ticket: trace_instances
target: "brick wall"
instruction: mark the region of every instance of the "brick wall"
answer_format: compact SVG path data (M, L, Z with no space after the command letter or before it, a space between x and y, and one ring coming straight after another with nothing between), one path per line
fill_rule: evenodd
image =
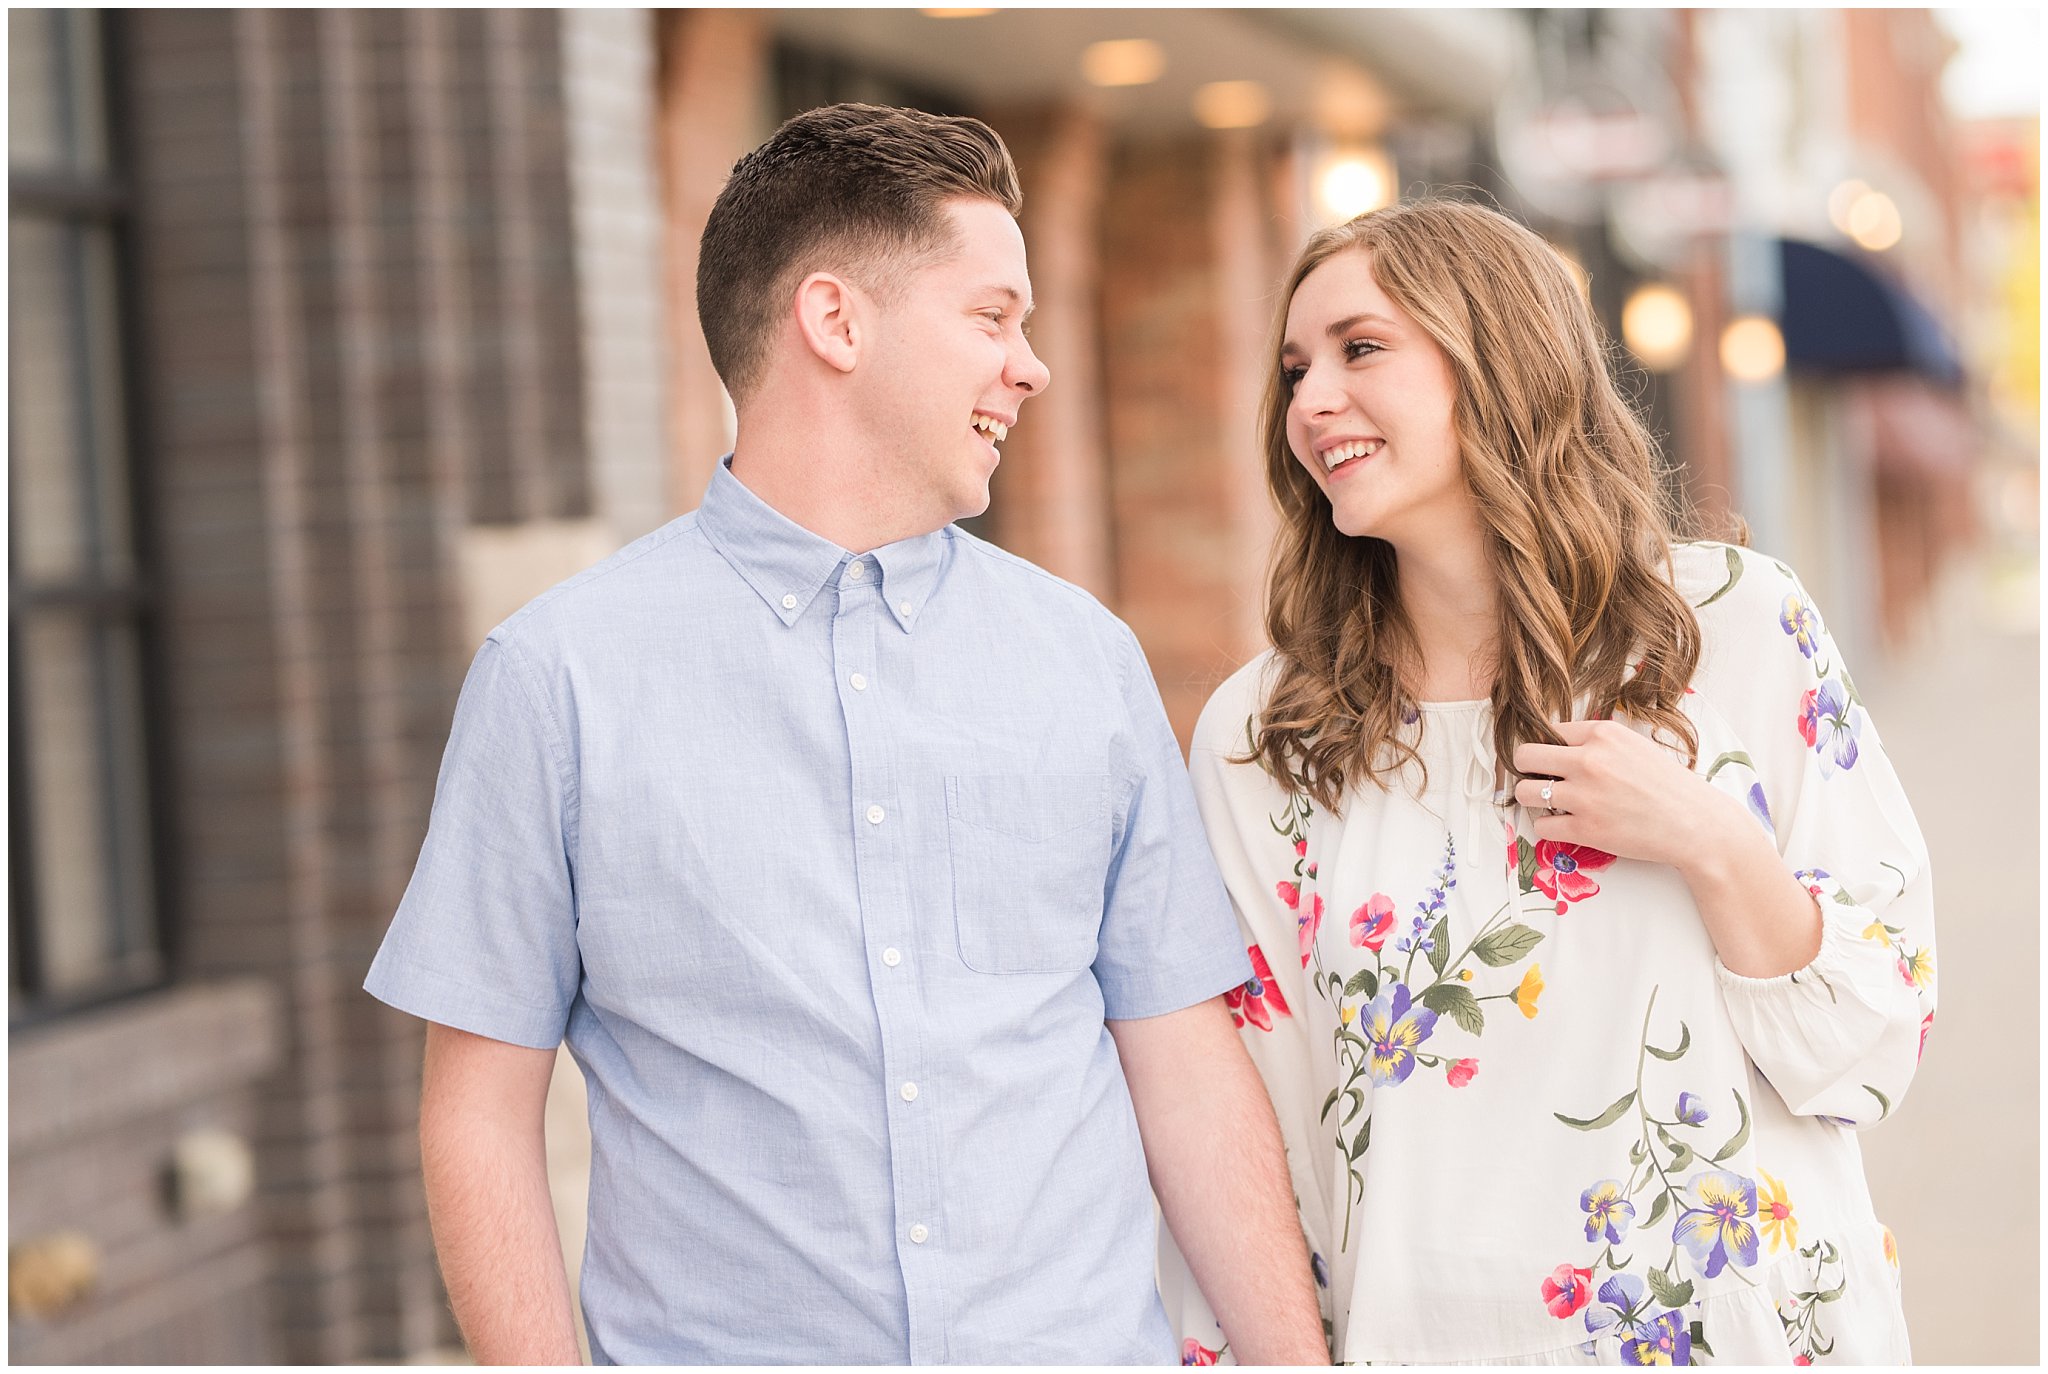
M552 11L149 11L130 16L122 45L133 125L144 430L138 437L161 553L171 820L178 989L140 1006L209 1005L223 978L252 980L268 997L261 1063L171 1023L161 1047L218 1070L116 1116L67 1113L60 1077L23 1075L25 1049L13 1050L14 1225L84 1227L108 1255L103 1296L13 1338L17 1359L342 1362L420 1354L454 1339L426 1228L416 1143L420 1024L374 1003L359 986L416 857L460 677L474 648L462 632L461 544L472 523L574 522L596 515L591 442L615 446L603 514L624 539L662 514L646 474L660 472L659 380L602 366L645 348L653 311L630 301L633 252L647 259L653 172L645 157L570 128L571 84L588 119L631 118L630 78L593 110L595 65L638 51L644 85L648 20L579 20L574 83L563 17ZM256 1205L198 1231L171 1228L135 1179L195 1111L229 1121L257 1144ZM145 1069L86 1019L56 1024L37 1039L43 1055L109 1054L122 1073ZM607 247L580 252L578 224Z

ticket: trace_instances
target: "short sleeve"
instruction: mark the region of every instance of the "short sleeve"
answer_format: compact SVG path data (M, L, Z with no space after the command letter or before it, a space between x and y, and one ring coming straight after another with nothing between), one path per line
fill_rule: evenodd
M1925 844L1908 801L1836 643L1808 593L1789 569L1757 554L1711 545L1722 553L1726 581L1702 612L1702 631L1713 653L1698 682L1748 748L1701 764L1747 781L1750 812L1773 832L1784 861L1821 906L1824 932L1819 953L1807 967L1776 978L1748 979L1717 964L1717 975L1733 1025L1754 1062L1792 1111L1862 1127L1884 1119L1899 1104L1914 1074L1935 1009L1933 897Z
M366 991L399 1010L465 1031L532 1048L552 1048L560 1042L580 980L571 856L575 799L571 758L527 666L512 648L494 637L478 653L465 680L439 773L427 837L402 901L365 982Z
M1182 756L1141 650L1128 629L1118 626L1126 753L1117 838L1105 884L1104 910L1093 971L1102 992L1108 1020L1140 1019L1180 1010L1241 986L1251 974L1225 893L1204 837Z

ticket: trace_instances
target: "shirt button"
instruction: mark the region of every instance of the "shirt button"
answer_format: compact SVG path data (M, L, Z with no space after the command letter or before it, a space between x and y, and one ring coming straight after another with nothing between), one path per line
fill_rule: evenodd
M913 608L910 602L906 601L899 604L899 610L901 615L907 618L912 615Z
M892 968L896 967L901 963L902 957L899 951L893 947L888 947L882 952L881 957L885 965Z
M908 1232L910 1240L916 1244L924 1244L929 1238L929 1230L924 1224L920 1223L912 1226Z
M913 1082L906 1082L899 1088L899 1094L906 1103L915 1101L919 1094L919 1086Z
M785 594L782 599L781 603L784 608L791 610L795 609L797 605L797 597L793 594Z
M885 817L885 811L879 804L869 806L866 812L866 818L872 824L880 825Z
M866 564L858 559L850 564L848 572L851 579L857 581L862 580L866 575Z
M854 672L850 678L850 684L855 691L864 691L867 686L867 680L863 673Z

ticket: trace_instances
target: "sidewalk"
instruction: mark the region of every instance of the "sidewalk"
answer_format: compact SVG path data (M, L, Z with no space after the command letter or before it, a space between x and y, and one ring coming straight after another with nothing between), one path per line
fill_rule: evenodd
M1994 577L1981 565L1960 569L1944 586L1934 630L1909 658L1882 674L1858 671L1858 684L1928 840L1936 895L1939 1008L1922 1067L1896 1118L1861 1137L1877 1213L1897 1235L1914 1356L1919 1364L2034 1363L2039 1359L2039 1144L2040 860L2038 591L2029 596L2012 569Z

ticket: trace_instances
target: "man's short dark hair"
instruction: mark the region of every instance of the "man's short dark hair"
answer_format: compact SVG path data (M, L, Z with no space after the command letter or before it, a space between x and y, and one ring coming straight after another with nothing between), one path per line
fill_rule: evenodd
M1023 202L1014 163L998 134L977 119L931 115L920 111L850 103L812 109L785 122L767 141L739 161L714 205L702 236L697 273L697 310L714 366L735 400L753 388L763 367L774 330L797 282L813 271L834 271L879 297L891 295L907 270L956 247L941 207L944 200L964 196L995 200L1016 216Z

